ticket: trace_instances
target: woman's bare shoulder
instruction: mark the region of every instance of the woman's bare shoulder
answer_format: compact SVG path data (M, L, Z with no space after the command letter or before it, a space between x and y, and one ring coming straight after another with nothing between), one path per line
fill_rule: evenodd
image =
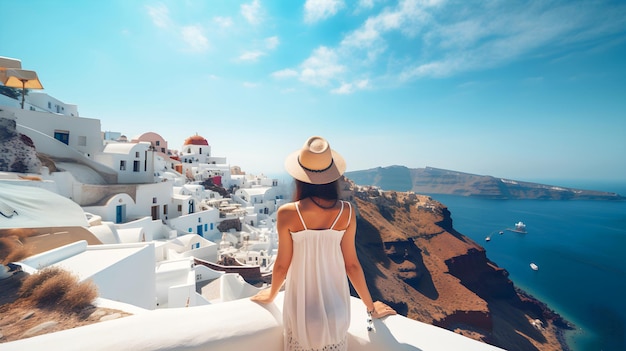
M287 203L279 207L277 211L277 218L282 217L291 216L297 212L296 206L294 202L290 202L292 203Z
M283 212L296 211L296 207L295 202L290 202L282 205L278 208L278 213Z

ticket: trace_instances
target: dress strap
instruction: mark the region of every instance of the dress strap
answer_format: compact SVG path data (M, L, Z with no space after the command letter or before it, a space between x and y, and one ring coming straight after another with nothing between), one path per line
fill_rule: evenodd
M299 202L296 202L294 203L298 214L300 218L302 224L304 228L304 230L307 230L307 226L306 225L299 209Z
M330 229L333 229L335 225L341 216L344 208L344 201L341 201L341 207L340 211L337 216L335 220L331 226Z

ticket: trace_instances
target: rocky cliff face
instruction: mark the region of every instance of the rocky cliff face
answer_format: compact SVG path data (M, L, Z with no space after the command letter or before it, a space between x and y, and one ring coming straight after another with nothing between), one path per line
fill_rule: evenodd
M16 119L0 117L0 171L22 173L39 173L42 164L38 158L36 150L32 140L25 135L19 134L16 130Z
M515 287L506 271L487 259L485 250L475 242L454 230L448 208L426 196L403 192L383 191L370 187L362 187L352 184L352 200L357 210L357 248L373 297L387 302L400 313L412 319L439 326L508 350L561 350L566 349L560 338L562 329L567 327L567 323L543 304Z

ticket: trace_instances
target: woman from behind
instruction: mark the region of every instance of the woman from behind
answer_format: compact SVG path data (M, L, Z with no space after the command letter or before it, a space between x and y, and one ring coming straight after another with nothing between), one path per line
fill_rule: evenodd
M363 271L357 256L355 244L356 228L355 212L350 203L339 199L339 182L347 166L342 156L330 148L329 144L323 137L313 136L308 139L302 148L289 155L285 162L286 169L294 178L296 190L293 202L280 207L277 213L277 225L279 248L273 270L271 287L260 292L250 299L260 303L271 303L285 283L283 314L285 350L347 350L347 332L350 322L350 295L347 277L363 302L370 318L379 318L396 313L393 309L381 302L374 302L368 289Z

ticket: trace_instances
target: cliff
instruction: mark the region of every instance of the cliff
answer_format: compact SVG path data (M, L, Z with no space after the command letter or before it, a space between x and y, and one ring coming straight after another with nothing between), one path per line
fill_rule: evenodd
M485 250L475 242L454 230L450 213L446 207L427 196L404 192L384 191L371 187L362 187L351 184L352 198L357 210L357 249L362 261L368 282L374 298L387 302L400 313L412 319L442 327L481 341L509 350L562 350L567 349L561 338L562 330L569 328L568 323L542 303L515 287L506 271L487 259Z
M556 200L626 200L626 198L615 193L590 190L577 189L494 177L483 175L478 175L429 167L412 169L402 166L390 166L350 172L346 172L346 176L357 184L377 186L384 190L409 191L424 194L446 194L462 196L471 196L498 199L533 199Z
M11 118L0 117L0 171L22 173L39 173L42 164L38 156L34 145L32 141L28 136L18 133L16 129L16 123L15 119Z

